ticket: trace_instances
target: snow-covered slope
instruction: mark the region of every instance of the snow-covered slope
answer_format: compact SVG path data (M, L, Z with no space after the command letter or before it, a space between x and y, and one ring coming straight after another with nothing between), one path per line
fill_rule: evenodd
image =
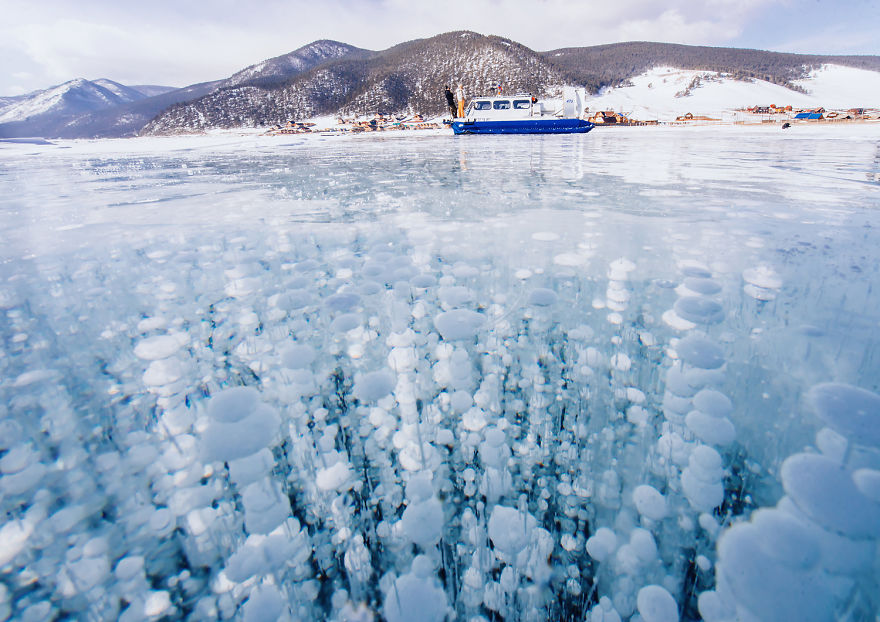
M339 58L356 54L366 54L370 52L340 42L329 40L319 40L287 54L272 58L250 66L234 74L223 82L222 86L229 87L251 82L276 79L281 80L305 71L329 59Z
M104 79L93 81L82 79L75 79L54 87L29 94L0 109L0 123L7 123L21 121L40 115L65 116L92 112L143 99L144 94L118 83Z
M105 78L90 81L94 84L106 89L118 97L122 103L126 103L138 100L144 98L146 94L136 89Z
M586 96L586 104L591 111L612 110L625 113L636 119L669 121L687 113L723 119L733 118L736 110L752 106L774 104L778 106L839 108L880 106L880 73L835 65L824 65L796 84L808 92L802 93L769 82L736 80L714 72L678 69L666 67L655 68L631 79L631 86L605 89L597 96Z
M830 64L825 64L818 69L811 71L809 78L794 82L810 93L814 100L827 108L876 107L880 106L880 72L866 70Z
M159 85L132 85L131 88L141 93L146 97L152 97L178 90L178 87Z

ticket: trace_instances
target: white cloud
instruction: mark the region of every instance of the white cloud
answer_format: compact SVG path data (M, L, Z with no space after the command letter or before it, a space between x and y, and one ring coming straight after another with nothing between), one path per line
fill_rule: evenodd
M575 2L568 0L450 0L428 3L409 0L265 0L243 4L234 0L154 0L149 3L132 3L113 0L41 0L39 12L25 0L0 0L0 9L5 19L0 25L0 95L9 90L14 71L31 72L31 88L41 88L76 77L106 77L128 83L157 83L182 85L225 77L252 63L293 50L316 39L329 38L372 49L382 49L412 39L463 29L509 37L537 50L634 40L646 40L722 46L736 39L771 6L780 7L796 0L708 0L698 3L687 0L619 0L613 3Z

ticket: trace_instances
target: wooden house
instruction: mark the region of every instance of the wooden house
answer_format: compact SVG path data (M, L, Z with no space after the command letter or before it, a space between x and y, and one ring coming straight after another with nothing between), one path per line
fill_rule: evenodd
M586 120L590 122L599 125L610 125L614 124L619 125L625 125L630 123L629 119L622 114L611 111L598 111Z

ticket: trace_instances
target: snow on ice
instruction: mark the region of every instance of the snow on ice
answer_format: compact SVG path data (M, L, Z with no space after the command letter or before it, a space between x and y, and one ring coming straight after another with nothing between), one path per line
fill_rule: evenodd
M0 619L470 620L704 621L873 619L880 609L877 546L880 532L880 399L877 325L880 321L876 128L845 128L667 130L656 128L562 137L279 138L225 136L2 146L0 309L4 343L0 358Z

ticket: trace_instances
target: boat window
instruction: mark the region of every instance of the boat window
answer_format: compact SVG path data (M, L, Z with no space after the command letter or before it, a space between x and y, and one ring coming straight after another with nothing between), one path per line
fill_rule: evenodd
M487 101L476 101L473 105L473 110L487 110L491 109L491 102Z
M530 100L514 100L513 105L514 109L529 109L531 104Z
M494 109L499 110L505 110L510 109L512 103L508 100L494 101Z

